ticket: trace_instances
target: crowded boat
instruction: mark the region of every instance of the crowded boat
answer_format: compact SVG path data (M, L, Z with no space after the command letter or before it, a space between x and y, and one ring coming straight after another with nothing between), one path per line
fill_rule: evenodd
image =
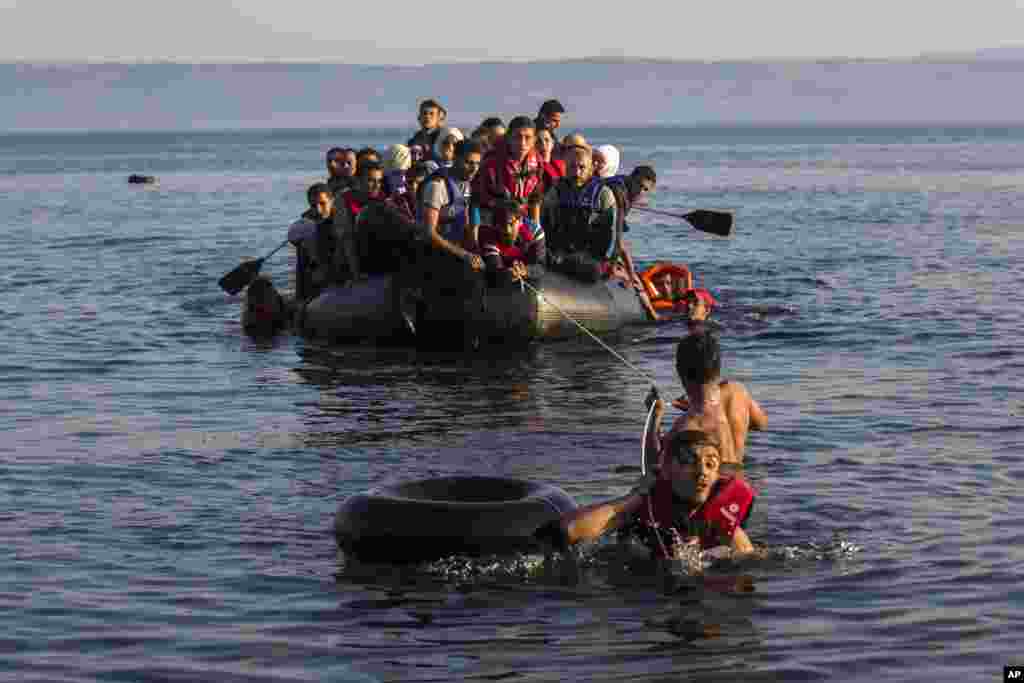
M592 333L610 332L629 324L678 317L703 319L717 302L707 289L696 289L688 266L661 262L640 272L627 240L631 211L644 208L658 181L654 166L641 163L624 173L618 148L610 144L592 145L580 131L559 136L565 107L557 100L544 101L536 116L487 117L468 135L448 123L448 110L436 99L426 99L418 107L419 130L404 143L395 143L383 151L334 147L326 151L326 179L307 188L305 210L288 229L286 241L295 251L294 294L283 295L259 270L262 260L245 264L222 280L222 287L233 293L246 288L241 321L249 333L267 334L291 327L306 335L334 340L410 340L447 347L477 345L484 341L570 337L582 330ZM704 228L686 214L696 228L725 235L731 225Z

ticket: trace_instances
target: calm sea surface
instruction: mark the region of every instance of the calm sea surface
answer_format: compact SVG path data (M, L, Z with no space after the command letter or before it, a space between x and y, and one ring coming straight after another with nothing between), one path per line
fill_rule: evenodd
M514 680L797 680L1000 681L1004 664L1023 663L1024 563L1024 341L1024 129L960 128L712 128L585 131L591 140L621 144L626 165L653 161L661 178L654 205L662 209L721 208L736 211L733 238L709 238L680 222L636 216L630 239L640 262L668 259L689 263L721 300L727 375L745 381L770 415L770 430L751 436L748 473L761 492L748 532L769 558L670 582L620 565L600 546L588 549L572 571L528 557L470 562L453 559L415 568L364 567L338 554L330 527L338 502L373 485L443 474L497 474L561 485L581 503L623 493L637 477L646 381L588 339L462 356L366 347L322 347L291 336L253 342L238 328L238 302L219 291L216 280L243 258L260 256L281 241L330 145L384 146L405 136L397 132L348 130L10 135L0 137L0 273L4 293L0 317L0 678L13 681ZM673 355L680 325L637 327L608 341L674 393ZM276 282L287 282L288 260L282 253L267 265ZM155 188L127 185L130 172L158 175Z

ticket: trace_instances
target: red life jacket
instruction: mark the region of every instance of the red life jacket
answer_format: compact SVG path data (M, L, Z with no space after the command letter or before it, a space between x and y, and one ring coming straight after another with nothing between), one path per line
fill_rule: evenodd
M531 149L523 163L509 156L507 146L503 145L485 159L482 167L474 180L472 193L474 203L482 208L491 209L496 199L503 197L509 197L525 200L542 184L542 164L536 150ZM495 212L493 222L496 226L502 223L504 217Z
M356 196L357 192L349 191L342 195L343 200L351 218L354 220L359 214L363 208L365 204Z
M723 540L730 539L748 517L757 492L743 478L736 476L721 476L705 503L685 516L673 502L671 483L666 479L659 479L650 493L644 500L638 513L638 520L642 525L653 526L652 521L658 526L663 542L667 545L671 542L667 530L674 526L684 538L691 535L699 535L703 549L723 544ZM653 508L654 520L649 516ZM655 544L652 549L659 550Z
M507 265L517 260L525 264L530 263L531 253L531 247L537 237L524 220L520 225L517 237L512 245L506 245L500 238L499 232L493 226L480 226L479 240L484 258L490 255L500 255L503 263Z

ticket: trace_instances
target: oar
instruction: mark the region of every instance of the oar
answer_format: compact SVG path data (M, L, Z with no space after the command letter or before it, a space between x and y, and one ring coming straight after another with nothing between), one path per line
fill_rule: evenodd
M695 229L724 237L730 234L733 223L733 217L731 213L711 210L696 210L683 214L674 213L642 206L633 206L633 210L640 211L682 219L688 221Z
M279 250L286 246L289 242L286 240L272 251L262 258L245 262L228 273L219 280L220 287L229 294L235 295L247 286L257 277L264 262Z

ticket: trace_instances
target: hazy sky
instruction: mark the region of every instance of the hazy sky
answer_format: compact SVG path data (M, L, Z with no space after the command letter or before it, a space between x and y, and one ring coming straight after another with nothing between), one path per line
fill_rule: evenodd
M276 0L59 0L0 0L0 61L132 61L136 60L209 61L289 60L403 64L494 59L547 59L601 55L619 55L708 60L772 57L895 57L1021 44L1024 40L1024 0L976 0L970 3L929 0L716 0L712 2L522 2L453 0L401 2L351 0L307 3Z

